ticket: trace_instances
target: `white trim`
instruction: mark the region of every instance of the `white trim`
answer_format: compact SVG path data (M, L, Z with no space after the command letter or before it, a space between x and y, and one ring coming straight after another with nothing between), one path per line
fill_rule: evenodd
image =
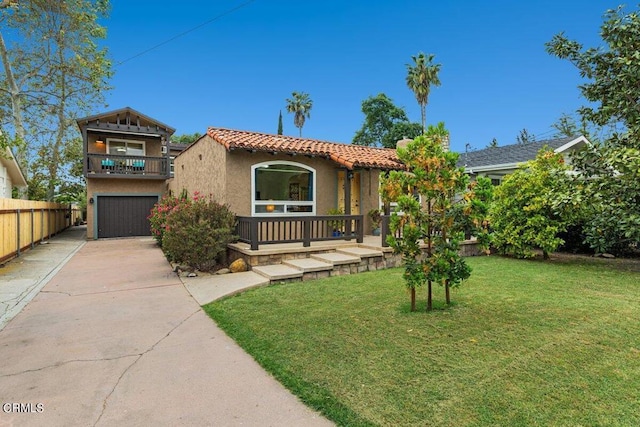
M109 150L109 146L111 142L123 142L126 144L125 145L129 143L142 144L143 148L143 156L146 156L146 141L134 140L130 140L118 138L107 138L106 141L106 154L110 156ZM127 155L126 152L125 154L121 154L123 155ZM113 155L117 155L115 154L110 154Z
M521 161L523 162L518 162L499 164L478 166L474 167L465 167L465 173L473 174L474 173L490 171L513 170L517 169L522 164L526 163L526 161ZM558 148L553 150L555 154L556 153L561 153L583 142L586 145L591 146L591 144L585 136L581 136L572 140Z
M316 216L316 211L317 190L316 181L316 170L310 166L300 163L282 160L269 161L258 163L251 166L251 216L259 217L280 216ZM283 164L298 167L312 172L312 201L269 200L265 201L262 200L258 201L255 198L256 189L255 186L255 170L261 167L275 165L281 165ZM256 213L256 206L265 206L268 205L284 205L285 212L263 213ZM299 212L286 212L287 205L308 206L312 206L312 211L303 213Z
M554 150L555 153L560 153L565 151L582 142L586 145L591 145L587 138L583 136L581 136L569 142Z

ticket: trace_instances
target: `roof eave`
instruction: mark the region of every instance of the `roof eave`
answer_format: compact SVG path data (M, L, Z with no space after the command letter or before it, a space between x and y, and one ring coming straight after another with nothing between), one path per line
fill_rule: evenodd
M555 153L561 153L573 147L582 143L582 144L587 145L591 145L590 141L583 135L582 135L578 137L561 146L554 150Z

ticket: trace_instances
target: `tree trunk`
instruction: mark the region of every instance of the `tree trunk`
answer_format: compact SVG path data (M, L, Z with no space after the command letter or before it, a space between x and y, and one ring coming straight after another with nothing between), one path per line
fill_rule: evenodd
M26 134L22 114L22 101L20 97L21 91L17 84L9 58L5 42L1 32L0 33L0 55L4 69L12 107L12 119L15 132L15 138L18 151L16 155L18 162L25 171L27 166L26 157ZM0 6L6 7L4 3Z
M550 259L549 254L548 252L543 250L543 258L544 260L548 260Z
M422 134L424 135L426 131L426 104L421 104L421 112L422 130Z
M427 208L428 219L427 224L427 257L430 258L432 257L432 216L431 218L432 212L432 201L428 199ZM429 311L432 309L432 283L429 279L428 283L427 298L427 306L426 310Z
M446 304L449 305L450 303L450 281L451 280L447 279L445 281L445 288Z
M412 287L411 290L411 312L417 311L416 310L416 291L414 287Z

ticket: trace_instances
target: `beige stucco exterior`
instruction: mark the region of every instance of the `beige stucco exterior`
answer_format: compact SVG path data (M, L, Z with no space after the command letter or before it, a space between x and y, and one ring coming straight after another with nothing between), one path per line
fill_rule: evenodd
M133 179L121 179L95 178L93 179L87 179L87 238L92 239L97 238L96 221L96 215L97 205L95 202L99 196L110 195L119 195L123 196L132 195L136 196L145 195L156 195L160 198L167 190L167 183L163 180ZM92 198L95 203L90 203Z
M294 156L280 153L252 152L244 150L227 151L226 148L206 135L175 158L175 176L169 183L169 188L174 194L178 194L184 189L191 195L197 191L205 195L211 195L217 202L228 204L231 210L239 216L251 216L251 182L252 166L259 163L278 161L292 162L305 165L316 170L316 183L315 194L317 215L326 215L330 209L338 207L338 171L343 170L340 165L328 159L301 155ZM367 214L370 210L379 206L378 188L380 171L376 169L358 170L360 174L360 192L357 196L360 201L360 213L365 215L365 233L370 231L370 221Z

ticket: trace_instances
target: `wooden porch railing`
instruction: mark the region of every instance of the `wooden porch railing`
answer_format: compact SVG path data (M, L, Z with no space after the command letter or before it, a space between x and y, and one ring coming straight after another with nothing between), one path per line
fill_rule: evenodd
M87 154L86 162L87 172L93 176L102 176L106 177L123 176L139 178L164 179L169 177L168 160L164 157L132 156L103 154Z
M267 244L301 242L305 248L315 241L346 240L355 240L359 243L363 242L364 231L363 215L328 215L326 216L292 216L246 217L237 217L238 222L236 232L239 237L239 241L250 244L252 250L258 250L260 244Z

